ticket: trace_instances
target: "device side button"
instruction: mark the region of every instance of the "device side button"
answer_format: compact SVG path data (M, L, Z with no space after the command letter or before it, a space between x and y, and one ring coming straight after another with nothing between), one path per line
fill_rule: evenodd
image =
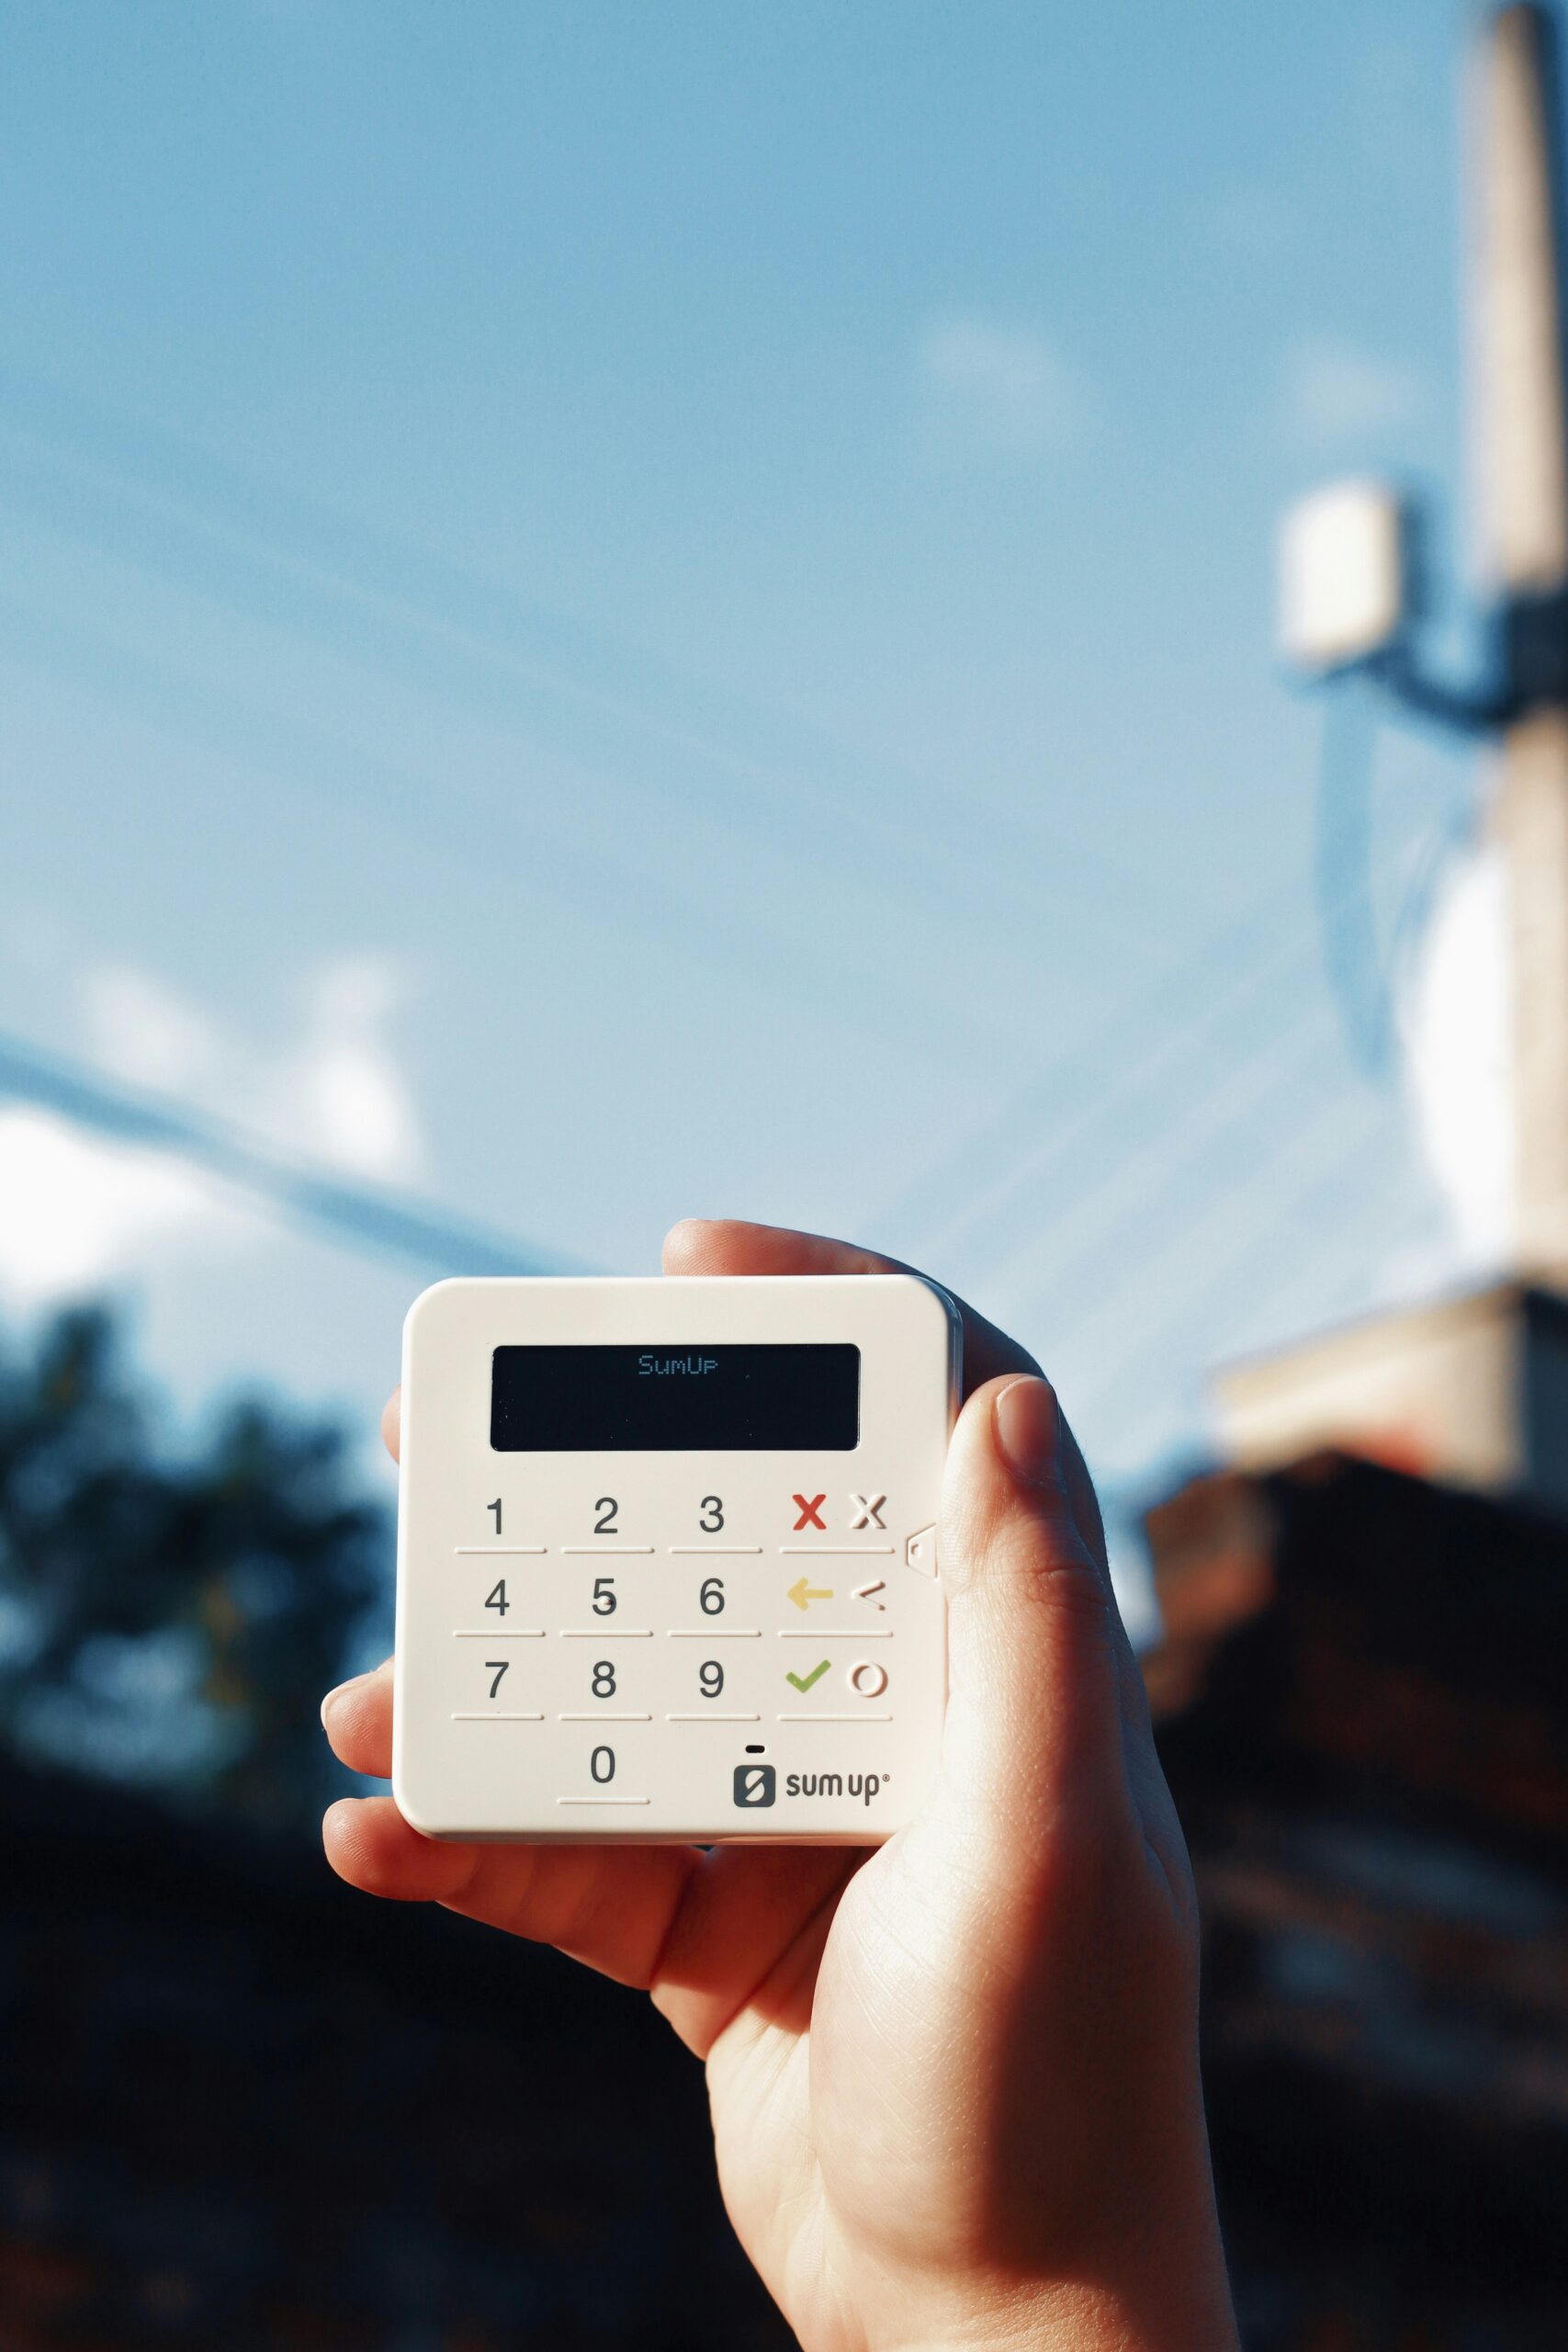
M932 1524L910 1533L905 1542L904 1554L907 1566L928 1577L935 1577L938 1572L937 1542L937 1528Z

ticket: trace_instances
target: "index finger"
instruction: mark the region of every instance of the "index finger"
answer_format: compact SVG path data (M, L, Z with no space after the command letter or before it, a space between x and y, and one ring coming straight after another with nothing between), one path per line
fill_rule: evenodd
M667 1274L701 1275L779 1274L783 1275L908 1273L931 1280L908 1264L867 1249L828 1237L739 1220L686 1219L674 1227L665 1239L661 1270ZM961 1316L964 1341L964 1395L1001 1374L1042 1375L1033 1356L944 1286L941 1286Z
M661 1270L668 1275L852 1275L896 1272L919 1274L919 1271L886 1255L833 1238L742 1220L694 1218L680 1221L664 1238ZM993 1378L1006 1374L1042 1376L1040 1364L1030 1352L948 1289L963 1325L964 1397ZM1068 1429L1065 1432L1069 1492L1083 1532L1104 1561L1104 1541L1097 1498L1077 1441ZM381 1429L392 1458L399 1458L400 1390L394 1391L384 1410Z
M875 1251L828 1237L739 1220L686 1219L676 1225L664 1238L661 1271L668 1275L810 1274L848 1275L896 1272L919 1273L919 1270ZM964 1396L1001 1374L1042 1374L1040 1365L1028 1351L942 1285L963 1320ZM400 1458L400 1388L389 1399L382 1417L383 1440L394 1460Z
M666 1238L661 1260L664 1273L698 1275L791 1274L857 1275L898 1272L931 1280L903 1261L836 1238L744 1221L690 1219L676 1225ZM998 1375L1043 1375L1034 1356L942 1284L959 1314L963 1331L963 1395L964 1398ZM1102 1521L1094 1487L1076 1438L1063 1419L1063 1453L1068 1497L1080 1532L1104 1569L1107 1556Z

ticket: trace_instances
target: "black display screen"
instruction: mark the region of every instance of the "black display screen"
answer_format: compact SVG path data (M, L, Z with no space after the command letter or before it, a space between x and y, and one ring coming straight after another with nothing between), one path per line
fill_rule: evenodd
M848 1343L713 1344L503 1345L493 1352L491 1427L491 1448L508 1452L853 1450L859 1438L859 1348Z

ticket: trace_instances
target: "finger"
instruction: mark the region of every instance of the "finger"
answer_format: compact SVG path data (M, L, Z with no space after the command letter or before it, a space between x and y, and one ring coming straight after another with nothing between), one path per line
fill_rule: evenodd
M970 1398L954 1430L944 1485L941 1569L949 1604L950 1697L943 1769L964 1796L1016 1834L1026 1820L1057 1820L1065 1806L1099 1802L1110 1785L1125 1786L1123 1675L1134 1671L1107 1570L1077 1523L1070 1493L1062 1423L1054 1393L1044 1380L1026 1376L990 1383Z
M389 1778L391 1768L393 1706L393 1660L389 1657L376 1670L357 1677L328 1692L321 1704L321 1722L333 1753L348 1770L371 1777Z
M762 1984L807 1918L846 1882L864 1857L859 1849L796 1848L772 1850L758 1848L715 1852L689 1880L685 1900L673 1918L659 1967L654 1994L660 2008L692 2049L704 2058L716 2037ZM386 1779L392 1769L393 1660L381 1667L333 1690L322 1703L322 1718L333 1750L348 1770ZM421 1839L408 1853L423 1870L432 1841ZM446 1865L436 1864L444 1884Z
M407 1825L390 1798L344 1799L327 1811L322 1838L329 1862L349 1884L392 1900L439 1903L448 1909L531 1940L546 1942L620 1982L647 1988L700 1856L690 1848L525 1847L429 1840Z
M826 1237L742 1221L688 1219L675 1226L666 1238L662 1256L664 1273L696 1275L773 1274L777 1275L915 1273L919 1271L875 1251ZM1039 1368L1028 1352L948 1291L963 1320L966 1388L1006 1371L1038 1373Z
M381 1423L381 1430L386 1447L394 1461L400 1460L400 1385L392 1393L383 1409Z
M688 1219L675 1226L666 1237L661 1256L664 1273L687 1275L916 1273L919 1271L879 1253L827 1237L742 1221ZM963 1387L965 1397L987 1382L1008 1373L1040 1375L1040 1366L1030 1353L949 1290L963 1326ZM1063 1421L1063 1446L1066 1477L1077 1522L1103 1566L1107 1555L1100 1513L1092 1481L1075 1437Z
M866 1849L806 1847L717 1849L693 1877L659 1963L654 2002L689 2047L705 2061L716 2041L744 2009L759 2009L773 2022L784 2022L780 1973L815 1919L830 1918L838 1895L866 1858Z

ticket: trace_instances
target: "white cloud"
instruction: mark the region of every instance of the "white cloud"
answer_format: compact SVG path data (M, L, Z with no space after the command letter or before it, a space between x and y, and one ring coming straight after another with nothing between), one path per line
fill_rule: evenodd
M1427 387L1418 370L1337 337L1300 337L1287 349L1282 368L1278 406L1280 427L1292 446L1316 455L1416 423L1427 406Z
M130 967L111 967L88 973L81 986L90 1051L104 1068L132 1084L167 1092L184 1092L208 1083L219 1060L218 1040L210 1022L150 974Z
M1016 459L1036 460L1062 456L1078 444L1087 427L1089 405L1080 378L1045 336L1033 328L1000 324L966 314L931 322L920 339L917 355L919 430L926 446L949 454L977 449Z
M0 1110L0 1294L22 1308L90 1293L170 1241L184 1249L207 1246L233 1223L205 1180L169 1157L99 1140L54 1114L28 1106Z
M130 967L90 971L80 984L86 1041L96 1062L133 1086L197 1101L215 1117L266 1137L281 1151L381 1182L409 1182L423 1164L416 1108L383 1032L407 990L398 968L384 958L358 957L333 964L318 975L309 992L302 1038L276 1057L221 1028L153 975ZM277 1229L269 1216L171 1154L107 1140L42 1109L0 1106L0 1295L23 1307L93 1293L160 1258L206 1256L257 1247Z
M1447 1204L1464 1272L1492 1271L1506 1261L1510 1247L1514 1165L1510 1106L1505 867L1495 849L1472 853L1455 866L1437 903L1402 1008L1406 1081L1419 1142Z
M269 1125L293 1146L360 1175L384 1182L407 1182L421 1171L423 1154L413 1100L381 1032L408 992L403 976L389 959L367 956L340 961L320 975L313 989L306 1039L280 1073Z

